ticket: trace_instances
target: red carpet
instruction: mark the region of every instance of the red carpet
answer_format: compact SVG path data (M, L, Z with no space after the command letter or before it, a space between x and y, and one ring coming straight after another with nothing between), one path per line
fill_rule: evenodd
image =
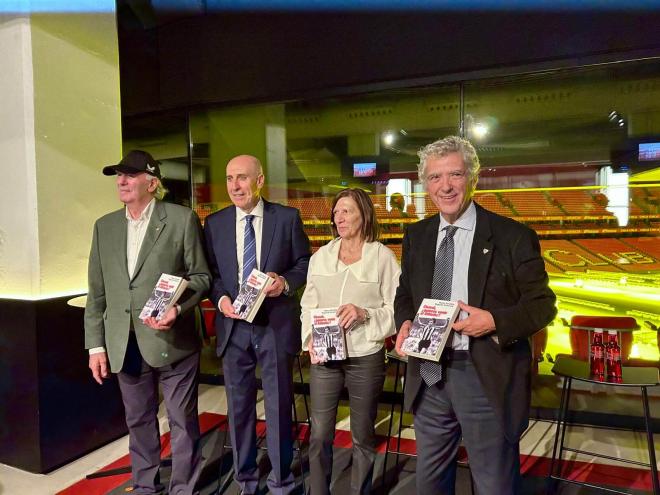
M88 480L84 479L55 494L57 495L103 495L112 490L127 482L131 477L130 473L126 474L121 474ZM200 428L202 435L216 428L226 429L226 417L222 415L210 413L203 413L199 416ZM128 466L130 463L129 455L127 454L101 469L99 472ZM161 458L167 458L170 454L170 433L168 432L161 436Z
M606 485L618 488L652 491L650 470L575 461L564 461L563 476L573 480ZM129 473L89 480L84 479L57 493L56 495L103 495L125 483L131 478ZM546 478L550 465L550 458L528 455L521 455L521 472L526 476ZM226 416L212 413L203 413L199 416L201 433L205 434L216 428L223 430L227 429ZM337 430L334 445L338 448L351 448L352 444L350 432L343 430ZM416 453L416 441L409 439L401 439L400 452L410 454ZM167 433L161 436L161 457L164 458L170 455L170 435ZM101 469L100 472L129 465L129 456L126 455ZM300 426L298 438L303 441L308 441L309 430L306 424ZM385 454L386 438L382 437L377 449L380 454ZM265 432L265 423L259 420L256 431L261 437ZM390 438L389 449L396 449L397 438Z

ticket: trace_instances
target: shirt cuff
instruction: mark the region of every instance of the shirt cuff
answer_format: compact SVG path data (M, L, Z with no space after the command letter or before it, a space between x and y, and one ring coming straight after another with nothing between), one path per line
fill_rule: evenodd
M221 297L218 302L218 309L222 314L221 304L223 300L223 299L228 298L230 297L226 295L221 296Z
M89 355L97 354L106 352L105 348L101 346L102 347L98 347L90 348L89 351Z

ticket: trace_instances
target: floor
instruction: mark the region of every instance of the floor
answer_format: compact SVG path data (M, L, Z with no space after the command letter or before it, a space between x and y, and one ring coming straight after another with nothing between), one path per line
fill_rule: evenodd
M54 494L127 453L128 441L125 436L73 462L45 475L33 474L0 464L0 495L28 494L33 495ZM576 426L572 428L567 437L567 444L585 450L595 450L614 456L632 459L641 462L648 462L645 434L626 431ZM528 472L541 481L547 470L547 458L551 455L554 437L555 424L547 421L533 421L521 441L521 453L523 461L523 472ZM397 469L390 460L387 478L389 493L414 493L414 458L401 462ZM222 387L202 385L200 389L199 406L200 412L226 414L225 394ZM350 463L350 450L344 448L335 458L336 481L333 492L341 493L347 482L344 468ZM572 459L583 462L580 469L589 470L592 466L615 470L617 465L628 466L621 463L575 454ZM383 406L377 421L377 432L386 436L389 417L389 407ZM345 408L341 408L337 430L348 430L348 418ZM469 480L467 470L461 470L459 485L467 488ZM163 409L161 413L161 432L167 431L168 427ZM404 429L401 436L405 439L414 439L412 429ZM202 489L202 493L211 493L216 485L214 479L207 487ZM559 493L596 493L598 492L566 489ZM632 493L646 493L631 482ZM380 473L382 468L382 457L380 455L376 471ZM234 485L225 492L230 495L237 492ZM656 448L660 443L660 435L655 435ZM470 493L463 490L460 486L456 493ZM539 493L535 487L526 493ZM381 480L379 474L376 487Z

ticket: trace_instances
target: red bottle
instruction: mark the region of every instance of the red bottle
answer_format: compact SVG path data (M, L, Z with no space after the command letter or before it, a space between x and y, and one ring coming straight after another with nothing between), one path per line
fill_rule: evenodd
M607 376L609 381L620 381L622 377L621 362L621 356L620 347L618 341L618 332L614 330L610 330L608 333L608 341L606 349L607 367Z
M605 347L603 343L603 331L599 329L594 331L591 346L591 358L590 367L591 375L597 379L604 380L605 374Z

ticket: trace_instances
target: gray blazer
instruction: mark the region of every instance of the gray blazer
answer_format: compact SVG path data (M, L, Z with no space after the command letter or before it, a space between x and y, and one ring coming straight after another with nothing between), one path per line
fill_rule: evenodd
M195 324L194 308L207 293L211 278L205 257L199 220L191 209L178 205L156 201L137 261L133 277L129 278L127 266L127 221L124 208L102 217L95 222L88 272L88 293L85 314L85 348L105 346L112 372L118 372L122 368L128 340L131 319L142 356L151 367L160 367L174 363L197 351L201 343ZM189 279L188 287L180 300L181 313L170 330L158 331L145 326L138 317L162 272Z

